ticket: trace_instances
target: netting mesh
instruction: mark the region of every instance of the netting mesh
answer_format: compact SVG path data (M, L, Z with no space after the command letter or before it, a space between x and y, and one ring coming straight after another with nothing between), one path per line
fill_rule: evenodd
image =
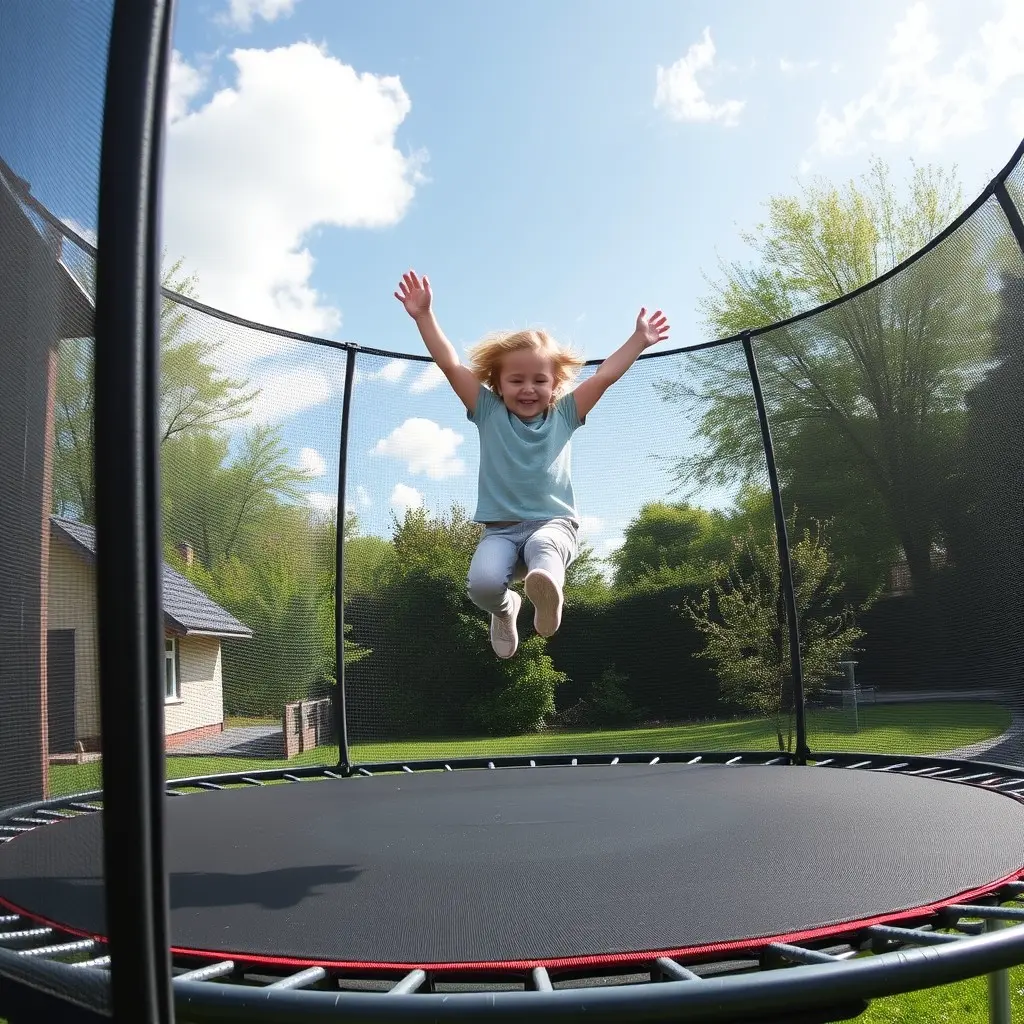
M465 578L481 529L474 520L479 452L477 429L430 360L357 351L347 453L343 581L336 581L345 350L262 329L200 307L180 266L167 267L161 324L160 402L165 638L162 690L169 776L337 761L338 675L335 601L343 596L345 697L352 761L615 751L796 750L797 707L775 520L750 372L740 341L642 359L606 394L572 442L582 550L568 574L563 626L548 640L535 636L528 600L519 616L520 652L508 662L494 657L486 614L468 600ZM776 453L791 548L810 749L971 755L1024 764L1017 724L1024 696L1022 332L1024 256L995 197L948 237L899 273L814 316L752 338ZM4 576L0 700L1 804L99 786L101 674L96 654L92 336L95 200L102 75L93 61L74 104L54 76L24 104L32 56L3 49L0 154L3 474L22 483L1 507ZM81 59L80 29L98 39L110 12L96 5L59 18L44 10L5 38L63 38L65 59ZM1007 176L1007 193L1024 205L1024 169Z
M98 788L100 733L95 574L98 554L65 532L59 510L72 502L67 484L73 476L85 494L93 489L91 378L88 369L93 320L91 255L63 238L64 226L96 223L97 167L110 3L83 5L6 5L0 17L0 475L4 483L0 506L0 807L20 806L52 796ZM73 423L65 414L74 406ZM11 826L0 837L11 838Z
M335 555L341 410L345 371L345 353L240 325L166 298L161 323L161 474L165 577L165 616L177 627L168 639L165 718L171 774L229 767L239 760L256 764L336 762L333 698L335 679Z
M745 486L718 467L708 449L710 397L729 387L734 403L753 409L752 389L741 348L734 345L713 352L643 359L605 396L573 439L574 483L581 519L581 552L568 574L562 627L549 641L535 635L529 602L519 616L520 650L509 663L497 660L488 642L489 616L466 598L466 575L481 529L474 521L479 448L477 431L444 378L427 363L358 355L348 479L357 524L346 551L346 614L359 655L347 672L347 712L357 760L622 749L773 748L777 742L764 697L748 695L724 668L736 636L714 630L714 604L740 554L740 540L772 529L762 448L755 431ZM778 571L761 580L760 599L775 608Z
M997 203L992 199L953 234L901 272L828 310L757 338L756 347L782 484L798 596L810 748L912 753L994 752L1020 759L1017 743L994 742L1009 728L1021 681L1020 554L1020 404L1005 383L1019 357L1022 256Z

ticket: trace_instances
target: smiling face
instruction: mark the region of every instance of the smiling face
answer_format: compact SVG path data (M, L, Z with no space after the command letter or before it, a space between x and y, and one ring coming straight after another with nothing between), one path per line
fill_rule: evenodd
M550 357L538 350L523 348L506 354L502 360L499 381L499 392L506 407L522 419L529 419L544 412L551 405L555 384L554 363Z

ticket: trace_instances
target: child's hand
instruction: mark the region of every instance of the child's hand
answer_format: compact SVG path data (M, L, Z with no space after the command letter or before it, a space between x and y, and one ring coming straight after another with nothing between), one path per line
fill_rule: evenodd
M643 342L645 348L664 340L669 336L669 325L662 311L658 310L648 319L646 308L641 308L636 323L636 334Z
M403 303L407 313L414 319L424 315L430 311L432 295L429 282L425 275L421 282L414 271L410 271L403 275L399 290L394 293L396 298Z

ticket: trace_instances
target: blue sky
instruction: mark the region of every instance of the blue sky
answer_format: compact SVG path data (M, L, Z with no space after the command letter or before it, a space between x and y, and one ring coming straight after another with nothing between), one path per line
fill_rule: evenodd
M1024 5L993 0L823 5L803 1L718 4L703 0L530 0L516 5L470 2L339 3L334 0L178 0L164 187L164 243L196 273L201 300L264 323L400 352L423 352L413 326L391 294L409 265L431 276L441 323L459 349L491 329L542 324L592 358L607 355L627 337L640 305L665 308L673 325L671 348L706 339L696 307L719 260L749 256L739 234L759 222L765 200L815 173L840 182L864 172L872 155L886 158L902 178L913 160L958 166L968 201L984 186L1024 137ZM454 397L419 365L376 362L357 381L349 497L368 531L386 532L391 509L419 501L438 511L455 499L473 509L477 439ZM669 497L669 478L660 460L691 444L685 424L649 388L657 373L686 373L687 356L638 369L601 403L575 444L576 471L589 537L600 552L611 551L642 500ZM245 375L263 389L251 421L279 423L294 459L309 468L311 501L327 506L335 489L342 357L234 328L219 332L224 370ZM89 195L66 185L69 172L89 174L88 126L96 124L95 93L59 73L74 45L58 31L50 59L57 79L40 102L50 130L48 150L0 133L5 157L61 215L89 230ZM697 494L703 504L722 505L727 493Z

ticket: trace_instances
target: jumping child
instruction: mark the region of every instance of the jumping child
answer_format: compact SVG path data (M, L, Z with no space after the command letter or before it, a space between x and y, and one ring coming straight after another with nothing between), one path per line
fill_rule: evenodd
M509 332L485 338L469 350L469 366L464 365L434 318L430 282L409 270L394 294L415 322L427 350L467 409L467 418L476 424L480 439L477 507L473 519L485 527L469 569L467 592L473 603L490 614L490 644L499 658L510 658L518 648L517 618L523 600L511 586L518 568L525 565L524 591L535 607L534 628L540 636L553 636L561 622L565 572L578 553L579 518L571 478L571 438L610 385L626 372L643 350L667 338L670 326L660 310L649 317L642 307L631 337L590 376L570 392L569 386L584 361L540 330Z

